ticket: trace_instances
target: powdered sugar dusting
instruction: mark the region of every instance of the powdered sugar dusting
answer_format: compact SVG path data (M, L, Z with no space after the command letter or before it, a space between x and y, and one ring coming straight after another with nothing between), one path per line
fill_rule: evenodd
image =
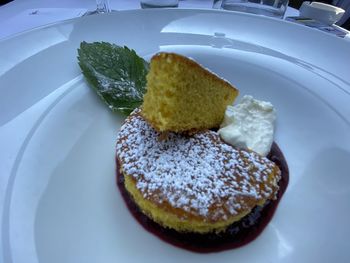
M119 133L117 143L117 156L120 161L124 175L133 177L136 182L136 186L145 198L160 204L167 201L172 207L182 209L187 213L213 220L225 219L229 216L234 216L243 211L249 210L262 200L273 198L278 189L279 174L271 180L268 175L275 169L275 164L267 159L252 152L240 151L221 141L217 133L208 131L196 134L191 137L170 133L166 140L159 141L159 133L150 126L142 117L138 108L126 120Z
M102 74L90 65L88 64L89 69L91 70L96 77L101 89L98 91L102 94L106 93L112 96L116 99L122 99L126 97L130 98L134 100L142 100L143 96L143 92L136 87L136 83L131 80L128 72L121 69L119 70L120 74L120 80L113 79L106 76Z

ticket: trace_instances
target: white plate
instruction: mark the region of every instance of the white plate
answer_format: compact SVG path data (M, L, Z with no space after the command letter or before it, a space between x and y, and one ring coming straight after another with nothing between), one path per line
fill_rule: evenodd
M350 148L350 77L348 63L350 59L350 45L343 40L311 29L281 21L252 15L206 10L140 10L79 18L22 34L0 42L0 154L1 260L5 262L182 262L325 262L346 262L349 254L350 179L349 172ZM133 48L146 59L159 50L177 52L190 56L237 86L243 95L248 94L273 103L279 112L275 139L283 150L290 168L290 184L272 221L257 240L239 249L209 254L196 254L168 245L143 229L128 212L115 185L114 143L123 117L110 113L89 88L82 77L76 60L78 44L82 41L108 41Z

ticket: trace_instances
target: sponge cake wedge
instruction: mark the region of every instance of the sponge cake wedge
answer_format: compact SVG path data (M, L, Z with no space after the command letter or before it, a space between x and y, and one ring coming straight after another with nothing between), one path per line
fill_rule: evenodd
M232 104L238 94L238 90L229 83L211 72L207 70L191 59L174 53L160 53L151 58L150 71L147 76L147 91L145 95L142 110L143 117L157 130L161 132L194 132L207 129L219 127L220 123L222 122L227 105Z

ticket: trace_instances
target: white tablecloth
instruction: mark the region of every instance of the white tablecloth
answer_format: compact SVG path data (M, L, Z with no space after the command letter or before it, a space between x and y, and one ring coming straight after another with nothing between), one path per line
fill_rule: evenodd
M0 7L0 39L2 39L23 31L54 22L81 16L83 14L88 10L92 10L96 9L96 0L30 0L16 0ZM119 10L140 9L140 0L110 0L110 7L114 10ZM213 0L184 0L179 2L179 8L212 8ZM299 14L298 10L288 7L286 14L286 16L296 16Z

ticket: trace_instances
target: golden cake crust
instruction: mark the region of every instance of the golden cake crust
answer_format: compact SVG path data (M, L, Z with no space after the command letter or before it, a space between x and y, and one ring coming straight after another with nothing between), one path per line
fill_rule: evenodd
M125 179L125 187L141 210L156 222L164 226L169 227L181 232L193 232L204 233L223 230L229 225L245 216L257 205L262 205L268 200L274 198L277 191L280 174L279 168L271 161L253 152L237 150L221 141L220 137L214 131L205 131L189 137L177 134L170 133L167 140L159 141L159 133L146 122L137 108L126 120L119 133L117 143L117 157L120 164L119 168Z
M167 131L177 132L198 131L218 127L222 121L227 105L232 104L234 100L238 95L239 91L227 81L219 77L193 60L187 57L173 53L159 53L152 57L150 65L150 70L147 76L147 91L144 96L143 109L142 113L145 119L157 130L162 132Z
M238 94L238 90L227 81L202 66L194 60L188 57L187 57L174 53L173 53L160 52L155 55L152 58L151 62L158 62L158 63L164 60L168 60L169 59L174 60L188 67L188 69L191 69L195 71L199 71L205 78L209 78L221 84L220 85L224 86L228 89Z

